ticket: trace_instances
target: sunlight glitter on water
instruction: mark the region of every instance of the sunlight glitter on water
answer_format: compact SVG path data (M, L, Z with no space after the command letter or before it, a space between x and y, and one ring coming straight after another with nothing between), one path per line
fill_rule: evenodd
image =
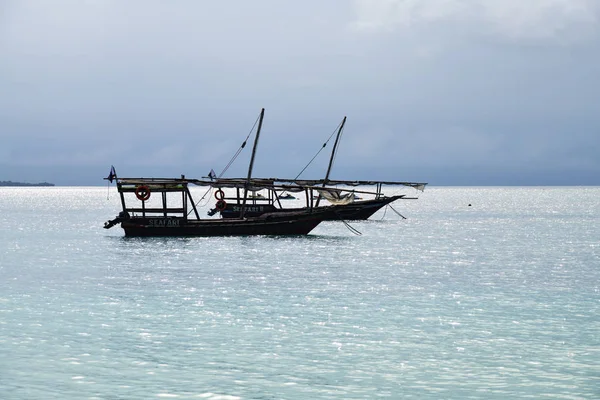
M600 257L600 188L432 188L417 201L394 204L408 219L380 212L371 221L350 223L363 234L356 237L340 223L323 223L308 237L181 238L125 239L119 230L102 230L102 223L118 210L118 198L106 199L106 188L56 188L31 195L31 190L2 192L0 206L13 212L2 213L0 232L0 391L6 399L167 398L249 399L254 398L495 398L594 398L597 392L600 295L598 290Z

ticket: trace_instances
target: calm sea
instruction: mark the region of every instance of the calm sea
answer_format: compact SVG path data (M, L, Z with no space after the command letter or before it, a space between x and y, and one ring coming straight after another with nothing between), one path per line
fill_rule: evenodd
M600 399L600 187L427 188L418 200L394 202L394 208L408 219L402 219L390 209L378 212L369 221L349 223L363 235L355 235L340 222L325 222L306 237L160 238L148 239L124 238L120 226L107 231L101 226L120 211L114 186L107 200L107 187L0 188L0 399L149 399L153 398L254 399Z

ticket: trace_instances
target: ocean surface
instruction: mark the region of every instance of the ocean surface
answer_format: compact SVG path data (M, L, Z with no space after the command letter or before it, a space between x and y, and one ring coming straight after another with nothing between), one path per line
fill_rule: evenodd
M392 205L406 220L389 209L381 210L368 221L349 223L363 235L356 235L339 222L324 222L306 237L124 238L122 228L102 229L103 223L117 215L121 206L115 188L99 187L55 187L47 188L0 188L0 399L368 399L600 399L600 187L428 187L418 200L399 200Z

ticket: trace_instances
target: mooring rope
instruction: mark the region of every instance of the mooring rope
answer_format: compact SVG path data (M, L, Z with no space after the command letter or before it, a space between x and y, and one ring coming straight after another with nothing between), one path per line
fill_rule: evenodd
M384 212L382 217L381 218L382 221L384 219L387 212L387 207L388 209L389 204L387 204L384 209Z
M362 233L355 228L350 225L347 221L343 220L341 220L344 224L350 231L356 235L362 235Z
M334 214L337 218L339 220L353 233L356 235L362 235L362 233L355 228L350 225L347 221L340 217L340 215L336 212L334 210Z
M393 211L399 216L404 219L408 219L405 217L397 211L390 205L388 203L388 205L392 211Z

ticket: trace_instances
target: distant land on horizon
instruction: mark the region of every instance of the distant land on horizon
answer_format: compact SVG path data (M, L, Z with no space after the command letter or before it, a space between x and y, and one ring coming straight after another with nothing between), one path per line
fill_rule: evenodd
M55 184L47 182L34 183L20 182L15 182L8 180L10 181L0 181L0 187L48 187L55 186Z
M432 186L600 186L600 174L593 169L572 169L550 168L525 170L515 167L506 166L501 168L495 168L478 166L470 167L459 166L447 167L437 167L414 165L399 167L365 167L351 165L333 169L330 179L351 180L396 181L425 182ZM59 165L53 166L14 166L0 163L0 175L4 181L0 186L8 186L6 182L12 182L11 186L26 182L40 182L54 186L107 186L106 178L109 173L110 165L72 166ZM206 177L211 168L207 166L196 165L166 166L153 165L149 166L116 165L117 177L178 177L183 174L190 178ZM283 168L276 169L277 174L272 167L259 165L252 175L258 177L290 178L297 175L297 171ZM316 169L304 173L301 178L310 179L322 179L325 172ZM224 177L245 177L247 173L245 167L240 167L227 173ZM23 186L33 186L41 184L26 184Z

